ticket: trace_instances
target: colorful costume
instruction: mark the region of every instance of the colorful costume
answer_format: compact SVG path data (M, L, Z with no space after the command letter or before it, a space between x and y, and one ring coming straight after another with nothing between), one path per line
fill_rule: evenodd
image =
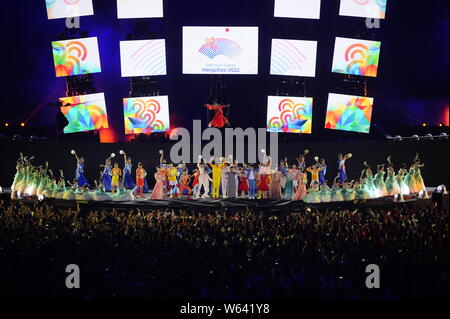
M197 193L195 197L198 198L200 195L200 193L203 186L204 192L201 198L208 198L209 196L209 191L210 187L209 184L211 179L208 174L205 167L200 166L200 162L197 166L199 171L199 183L197 189Z
M379 196L382 197L388 196L388 191L387 193L386 185L384 181L384 177L385 173L384 171L378 171L374 178L374 183L379 192Z
M156 182L155 186L153 189L150 199L155 200L162 200L164 195L164 190L165 172L163 171L158 171L158 172L154 174L154 175Z
M145 170L142 168L138 168L136 171L136 187L135 194L137 194L137 192L140 188L140 195L142 199L144 197L143 193L145 182L145 178L147 174Z
M399 185L397 179L393 170L388 170L388 176L386 179L385 183L388 195L390 196L394 196L398 194L401 194L400 186Z
M320 202L327 203L331 202L331 190L328 185L324 184L321 186L320 195Z
M320 203L321 201L319 189L317 185L314 185L305 196L303 199L303 201L310 204L315 203Z
M331 193L331 201L334 202L340 202L344 201L343 195L342 194L341 189L338 184L335 183L332 188Z
M316 165L312 167L309 167L306 171L310 173L311 173L311 184L309 185L315 185L313 184L319 183L319 172L323 170L323 168L317 165Z
M347 182L347 177L345 164L345 160L344 159L342 160L338 160L338 174L339 178L338 179L341 184L343 184L346 180Z
M109 192L112 188L111 185L112 181L111 176L111 166L112 165L108 164L104 166L104 169L102 175L102 179L105 190Z
M396 177L401 191L402 196L403 195L408 195L410 194L410 190L408 185L406 184L404 176L408 173L406 169L402 168L403 169L400 169Z
M129 165L125 160L125 163L123 171L123 184L126 189L134 189L136 186L134 182L131 173L132 175L132 166L131 162Z
M239 179L239 192L248 192L249 190L249 186L247 181L247 177L245 175L241 175Z
M298 172L298 170L296 169L289 169L286 178L286 183L283 194L283 199L288 200L292 200L294 191L294 181Z
M326 179L325 177L327 169L327 165L323 164L321 165L322 169L322 170L319 171L319 182L322 186L323 185L326 183Z
M84 175L84 163L80 161L77 164L76 172L75 173L75 177L77 181L79 187L84 187L82 186L88 185L89 187L89 184L87 180Z
M298 201L303 200L303 199L307 194L306 186L305 181L305 174L299 170L298 169L296 178L297 182L297 189L293 197L293 198L294 201Z
M222 178L222 170L226 164L227 163L214 164L210 163L209 165L212 169L212 181L213 179L212 186L212 198L219 198L220 187Z
M228 105L211 105L207 104L206 106L208 110L215 111L215 113L213 118L209 125L211 127L221 128L229 124L227 119L224 115L223 108L228 107Z
M281 178L282 174L281 171L276 170L272 175L271 187L271 191L270 198L274 200L281 200Z
M112 179L111 180L111 185L117 187L119 186L120 178L122 175L122 170L120 168L116 167L111 170Z
M256 184L256 174L255 169L251 168L247 168L245 169L246 173L246 177L248 181L249 185L249 193L248 195L249 199L254 199L256 195L257 191Z
M180 192L179 190L180 195L184 195L184 194L186 191L188 196L192 194L192 190L189 186L188 184L190 179L190 176L186 174L184 174L180 176L179 180L180 188Z

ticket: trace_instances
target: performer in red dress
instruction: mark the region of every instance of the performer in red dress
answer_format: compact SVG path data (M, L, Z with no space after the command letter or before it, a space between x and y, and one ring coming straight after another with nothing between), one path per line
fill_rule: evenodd
M246 194L249 190L249 187L245 171L241 170L239 180L239 190L241 193L241 198L245 198Z
M212 120L209 124L208 127L212 127L221 128L227 125L230 125L228 120L225 116L223 110L225 108L230 106L228 105L222 105L214 101L215 102L211 105L212 104L207 104L204 106L208 108L208 110L215 111L215 112L214 116Z
M136 188L134 192L136 197L139 190L140 192L140 197L143 198L144 198L143 192L145 183L145 178L147 174L144 168L143 167L142 163L139 163L136 172Z

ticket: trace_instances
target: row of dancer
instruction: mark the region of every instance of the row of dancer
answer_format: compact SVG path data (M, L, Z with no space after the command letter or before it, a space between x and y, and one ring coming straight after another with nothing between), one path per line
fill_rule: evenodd
M84 165L80 164L77 170L79 173L73 181L66 180L63 171L59 169L59 178L49 167L48 162L43 165L37 166L33 164L34 157L26 157L21 153L16 165L16 172L11 189L12 189L11 198L21 198L24 196L35 196L39 197L69 200L80 200L87 201L91 200L98 201L127 201L134 200L134 195L132 191L125 189L120 182L114 192L106 192L102 178L94 182L96 188L90 189L87 183L80 183L80 178L84 178L83 171L79 169ZM116 179L114 176L112 179L114 185Z
M287 159L282 160L279 166L273 167L272 159L264 153L264 160L259 165L239 163L230 156L226 158L212 158L207 162L200 156L196 166L191 175L186 164L169 164L164 158L164 152L160 150L160 164L154 173L155 183L150 198L157 200L182 196L197 198L231 198L303 200L307 202L328 202L329 197L334 201L358 199L368 199L398 195L399 199L404 195L417 193L422 191L427 195L420 169L424 166L417 155L409 169L404 163L396 174L391 156L387 160L387 164L379 164L375 175L366 161L359 180L348 182L345 164L352 154L338 155L338 173L330 188L327 184L326 177L327 166L324 159L314 158L315 164L306 166L307 149L296 160L296 164L290 165ZM103 193L101 197L106 199L109 190L119 198L125 194L127 199L130 193L135 197L145 198L143 193L147 191L147 172L140 162L136 170L136 182L133 181L131 160L124 151L120 151L125 165L123 170L118 167L118 163L112 164L114 153L106 160L95 188L98 194ZM19 161L23 167L16 172L15 186L20 185L19 194L33 194L33 188L45 187L34 178L54 181L53 176L45 176L50 170L37 169L30 165L30 160L22 157ZM69 188L72 191L89 189L89 184L84 175L84 158L71 151L77 160L76 178ZM67 183L66 183L61 172L60 182L55 183L63 193Z
M272 159L264 155L265 160L259 165L240 163L229 158L211 158L207 163L200 156L196 168L190 176L186 164L180 164L177 169L173 164L167 164L161 155L161 164L155 175L156 184L151 199L160 199L193 194L194 198L233 198L303 200L307 202L323 202L349 200L357 199L361 200L392 196L402 200L403 195L416 194L422 191L427 198L427 194L420 169L423 165L417 155L409 169L406 164L402 164L397 174L389 155L387 165L383 164L378 165L375 176L369 165L364 161L364 168L359 179L348 181L345 163L353 154L338 154L338 174L334 180L331 188L327 185L326 176L327 167L324 159L315 158L315 163L307 168L305 158L309 150L305 150L304 154L297 158L297 164L289 165L288 160L283 160L278 167L272 169ZM307 181L310 174L310 182Z

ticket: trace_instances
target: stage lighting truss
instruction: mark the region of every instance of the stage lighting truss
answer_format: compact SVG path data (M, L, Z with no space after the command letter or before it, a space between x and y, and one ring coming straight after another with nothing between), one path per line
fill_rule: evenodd
M427 134L423 136L418 136L420 135L415 134L410 137L403 137L399 135L398 135L394 137L389 136L388 139L396 141L409 140L417 140L415 141L423 140L427 140L431 141L435 139L447 139L448 137L449 136L445 133L440 133L442 134L438 135Z

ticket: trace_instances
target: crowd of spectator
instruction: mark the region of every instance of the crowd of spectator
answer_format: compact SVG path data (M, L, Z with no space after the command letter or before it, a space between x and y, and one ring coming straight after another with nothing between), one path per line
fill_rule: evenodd
M203 213L187 210L95 210L87 208L61 208L41 203L27 205L20 202L0 202L0 296L15 298L263 298L448 298L448 212L441 209L410 210L406 206L384 210L307 210L290 214L270 215L259 213L248 208L236 213L219 212ZM381 289L367 289L365 282L368 275L365 271L368 264L378 264L381 275ZM65 268L69 263L80 266L80 289L67 289Z

